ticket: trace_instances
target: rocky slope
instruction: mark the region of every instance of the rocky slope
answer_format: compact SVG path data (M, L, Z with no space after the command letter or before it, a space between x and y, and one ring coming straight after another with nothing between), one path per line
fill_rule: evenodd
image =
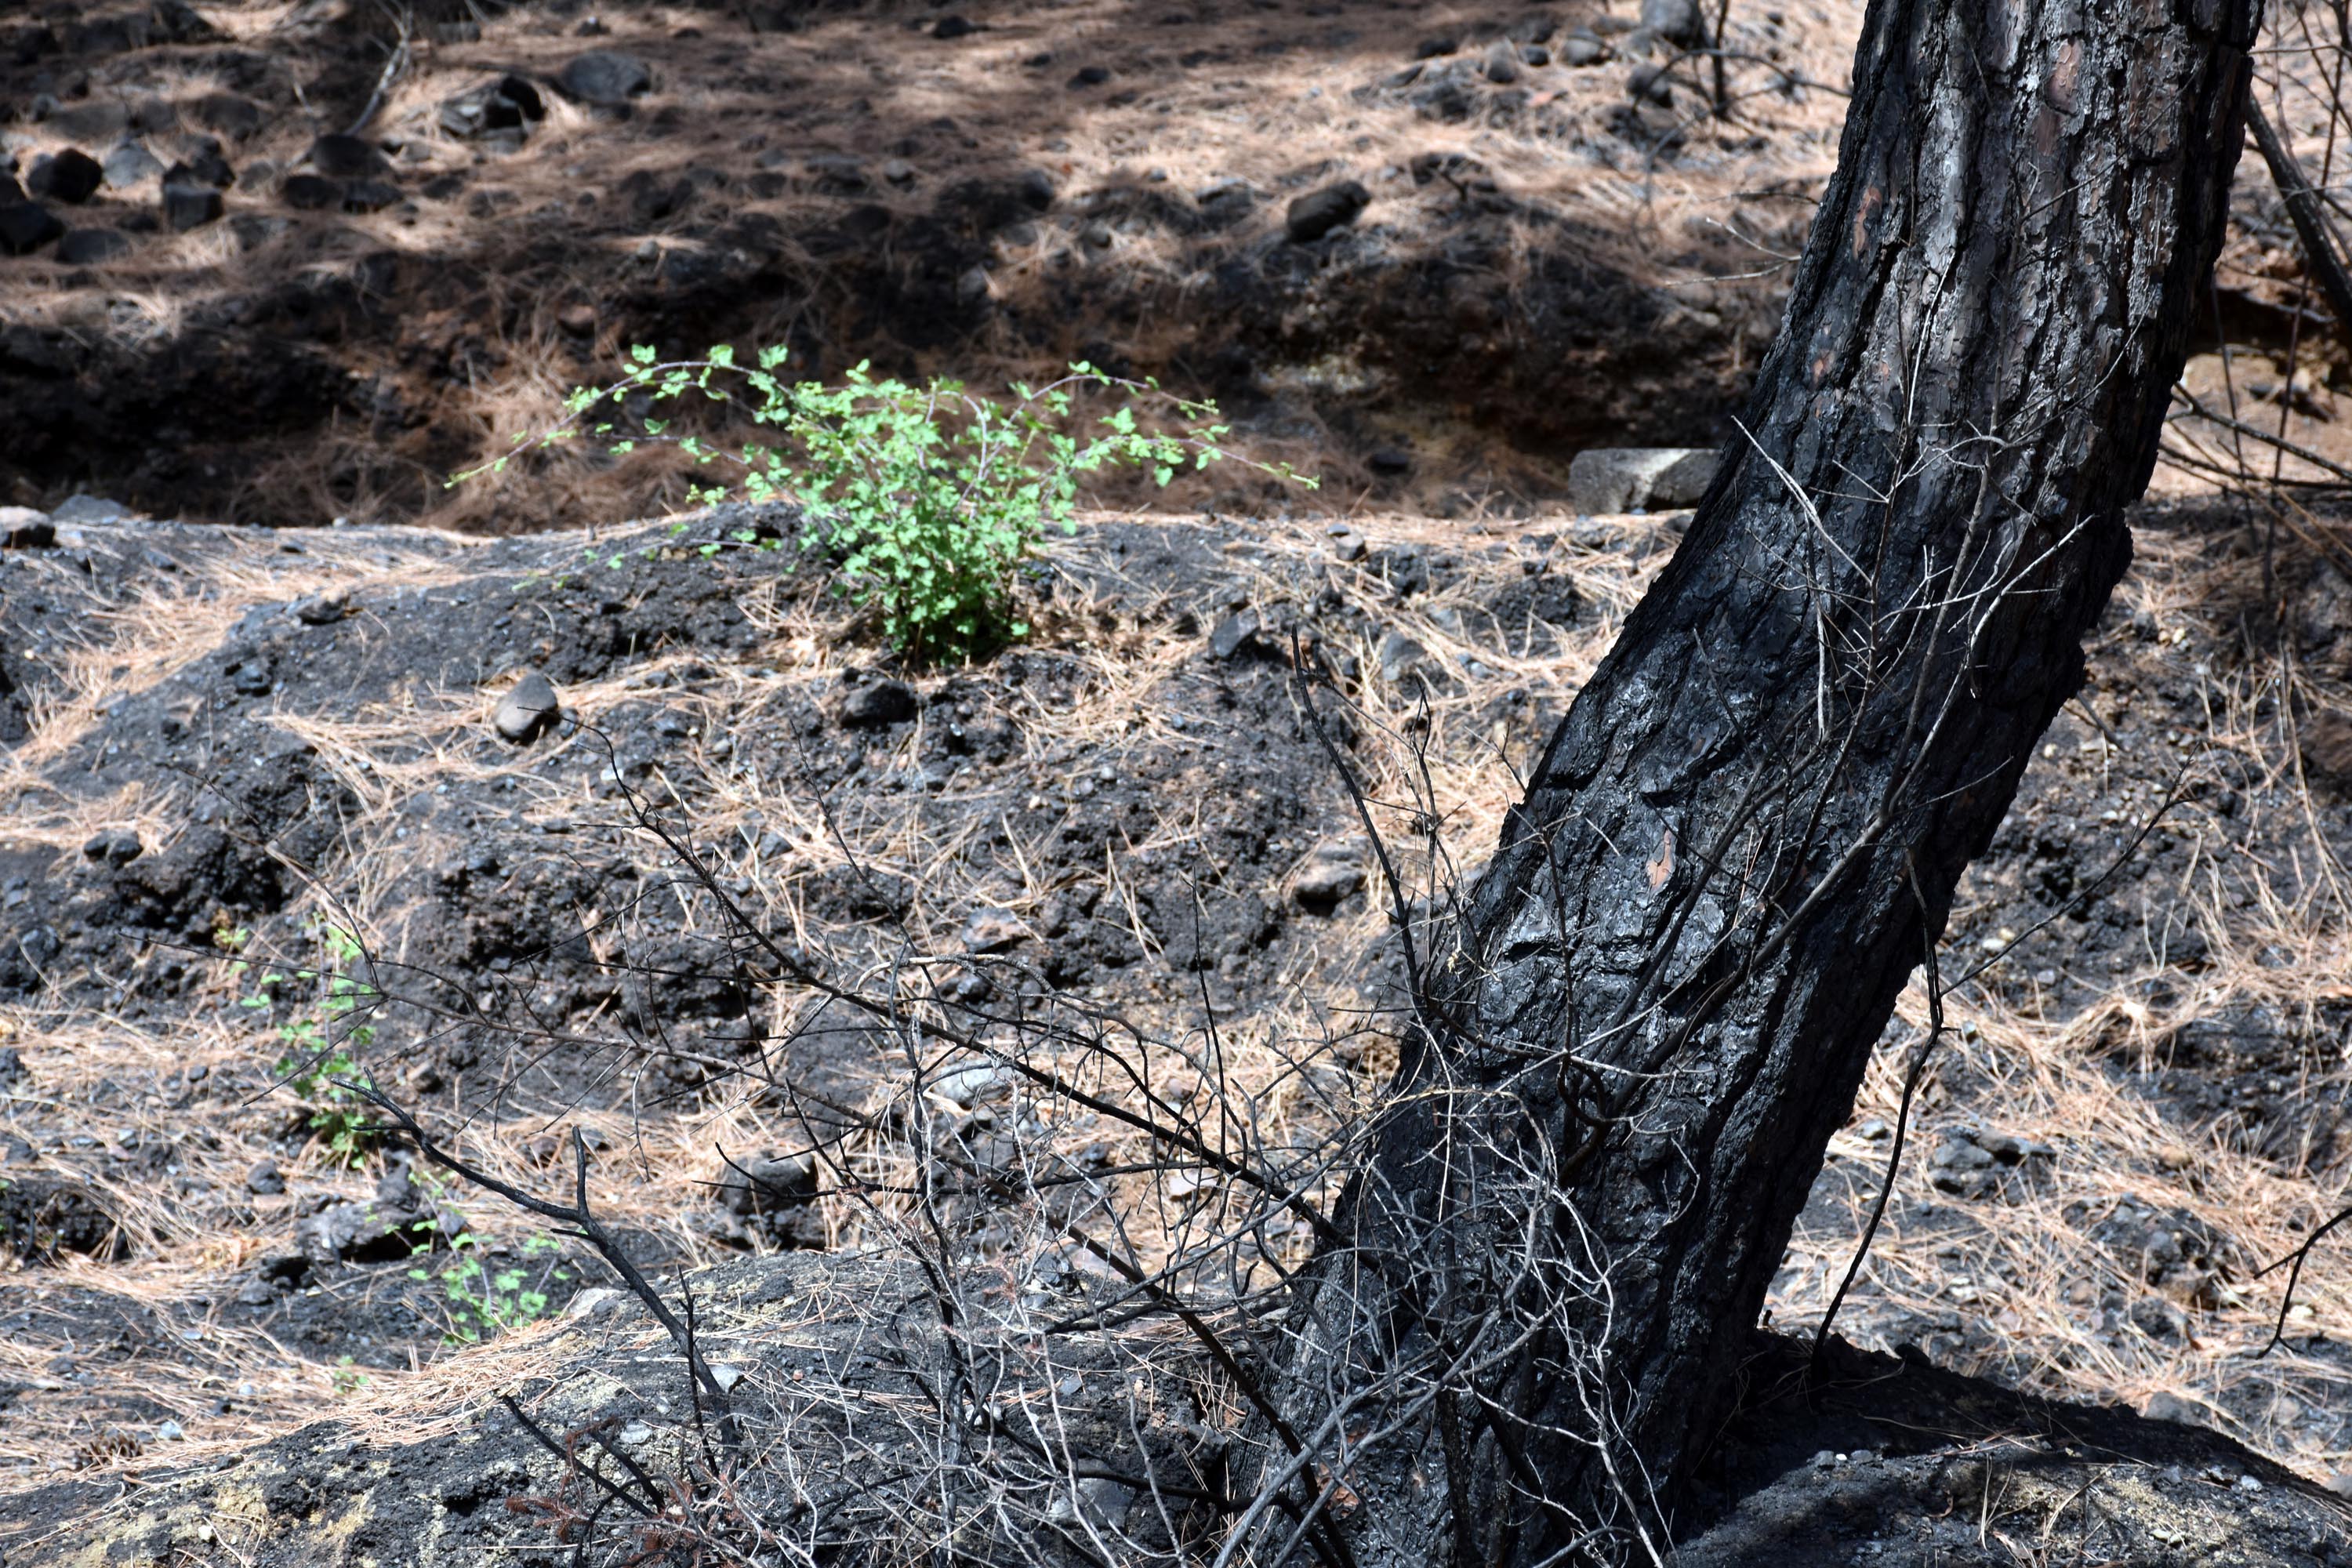
M612 1279L575 1241L381 1142L331 1079L363 1071L502 1180L560 1194L576 1129L601 1211L649 1266L892 1245L891 1226L793 1152L831 1140L883 1177L904 1154L860 1131L910 1088L901 1044L811 987L898 973L969 1016L1105 1021L1177 1042L1213 1027L1235 1085L1276 1134L1310 1149L1380 1082L1396 966L1370 847L1286 665L1293 636L1332 678L1318 709L1416 891L1449 874L1416 847L1424 816L1461 866L1474 866L1535 746L1675 537L1673 515L1345 525L1096 518L1026 585L1034 639L966 668L903 668L835 601L780 509L730 509L583 534L477 542L417 530L236 531L117 518L85 501L58 520L15 517L0 561L8 742L0 834L0 1019L10 1247L1 1442L20 1541L128 1482L204 1476L258 1438L332 1418L257 1466L427 1432L497 1432L500 1355L551 1376L541 1321ZM2239 607L2266 571L2261 541L2216 510L2172 507L2141 520L2141 563L2103 632L2080 714L2063 721L1957 916L1945 960L1948 1030L1917 1100L1901 1187L1839 1327L1866 1345L2058 1396L2126 1403L2252 1443L2316 1482L2348 1468L2341 1349L2352 1337L2341 1254L2314 1253L2279 1349L2260 1359L2283 1299L2259 1269L2333 1211L2344 1188L2340 852L2347 829L2342 580L2325 554L2270 552L2296 616L2274 626ZM1774 1298L1776 1324L1817 1319L1877 1189L1902 1069L1927 1021L1915 995L1825 1172ZM2140 1495L2188 1508L2166 1465L2195 1479L2190 1515L2116 1510L2190 1543L2275 1504L2266 1561L2329 1561L2294 1534L2330 1519L2274 1472L2175 1436ZM957 1130L944 1159L982 1167L1024 1138L1115 1188L1137 1151L1108 1123L1053 1116L957 1068L928 1100ZM1934 1546L1944 1448L1845 1435L1892 1468L1792 1471L1737 1529L1782 1532L1828 1498L1848 1521L1916 1519ZM1049 1301L1093 1278L980 1189L956 1201L959 1243ZM2005 1464L2062 1479L1970 1493L1981 1516L2050 1519L2104 1451L2063 1439ZM341 1514L269 1506L239 1545L297 1554ZM777 963L743 949L722 897L773 937ZM520 1448L490 1468L521 1496L544 1483ZM401 1480L380 1495L388 1536L409 1537ZM212 1517L172 1504L138 1531Z

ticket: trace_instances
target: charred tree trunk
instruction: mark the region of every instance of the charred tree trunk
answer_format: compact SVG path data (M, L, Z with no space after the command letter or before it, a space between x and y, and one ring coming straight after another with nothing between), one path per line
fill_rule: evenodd
M2147 482L2192 311L2217 250L2242 137L2259 0L1873 0L1840 159L1743 427L1687 538L1556 734L1445 949L1427 960L1423 1026L1339 1221L1353 1244L1320 1254L1294 1317L1267 1479L1248 1543L1260 1563L1297 1551L1355 1563L1647 1561L1666 1552L1678 1496L1716 1424L1796 1215L1907 975L1945 924L1956 882L2000 824L2035 742L2084 676L2081 645L2129 559L2124 511Z

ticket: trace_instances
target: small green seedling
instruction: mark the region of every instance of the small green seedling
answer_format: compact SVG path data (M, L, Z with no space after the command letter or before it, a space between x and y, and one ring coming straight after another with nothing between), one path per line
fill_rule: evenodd
M362 1163L377 1139L362 1092L372 1083L360 1064L375 1034L369 1018L382 994L352 973L364 954L353 934L330 922L317 921L308 930L323 950L323 963L286 972L266 970L254 979L255 991L239 999L241 1008L265 1012L291 1003L302 1009L275 1028L282 1049L272 1069L310 1110L307 1124L319 1137L330 1163L350 1168ZM247 975L252 964L241 957L231 965L233 974ZM240 941L225 951L242 951L250 932L240 932ZM312 991L309 1000L296 1002L295 993L305 986Z
M452 1344L478 1343L550 1315L551 1300L547 1287L571 1280L571 1266L552 1261L562 1244L545 1234L534 1234L520 1245L524 1264L507 1263L494 1267L476 1237L467 1232L449 1239L448 1261L437 1273L425 1267L411 1267L408 1277L422 1283L437 1279L449 1307L444 1342ZM535 1269L529 1260L541 1260Z

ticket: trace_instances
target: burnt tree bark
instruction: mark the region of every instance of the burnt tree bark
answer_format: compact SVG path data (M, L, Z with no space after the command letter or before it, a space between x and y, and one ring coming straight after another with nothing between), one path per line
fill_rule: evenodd
M1559 730L1444 947L1425 958L1423 1021L1339 1220L1351 1243L1320 1252L1291 1316L1257 1510L1238 1538L1261 1564L1298 1552L1354 1563L1647 1561L1667 1553L1678 1500L1717 1423L1794 1220L1906 977L1945 924L1957 879L1997 828L2037 739L2084 676L2081 645L2129 559L2125 510L2145 489L2193 308L2217 250L2243 131L2256 0L1873 0L1840 157L1742 429L1683 544Z

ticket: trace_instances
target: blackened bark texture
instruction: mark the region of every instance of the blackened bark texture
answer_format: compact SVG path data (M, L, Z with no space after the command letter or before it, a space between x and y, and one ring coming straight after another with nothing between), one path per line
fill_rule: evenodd
M2034 743L2083 677L2082 645L2130 554L2124 510L2145 489L2193 308L2216 253L2242 139L2258 0L1873 0L1840 159L1738 442L1684 543L1554 737L1446 949L1430 960L1428 1023L1339 1218L1354 1246L1324 1250L1300 1299L1266 1448L1269 1485L1247 1545L1261 1564L1294 1551L1359 1563L1646 1560L1667 1552L1678 1496L1725 1411L1736 1365L1803 1200L1907 975L1945 922L1956 882L2003 816Z

